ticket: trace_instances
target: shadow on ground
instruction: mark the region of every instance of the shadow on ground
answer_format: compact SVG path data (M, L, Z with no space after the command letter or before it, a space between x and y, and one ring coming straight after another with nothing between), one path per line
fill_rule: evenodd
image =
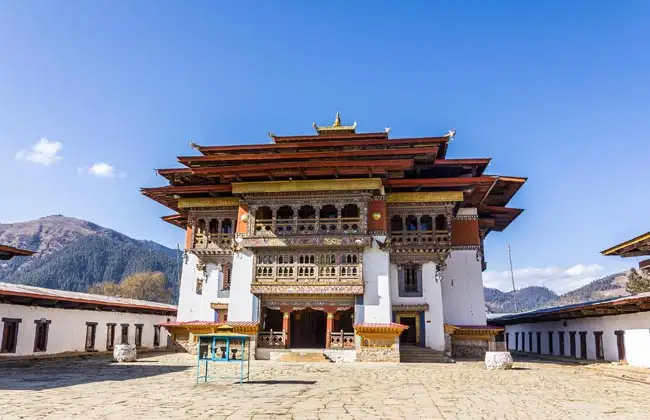
M178 366L151 364L146 360L129 364L112 363L109 358L100 358L84 359L74 358L62 360L41 360L28 363L12 364L0 364L0 391L7 390L24 390L37 391L105 381L122 381L155 376L184 371L191 368L187 366Z
M260 380L256 381L252 380L246 383L254 384L271 385L314 385L318 381L306 380Z

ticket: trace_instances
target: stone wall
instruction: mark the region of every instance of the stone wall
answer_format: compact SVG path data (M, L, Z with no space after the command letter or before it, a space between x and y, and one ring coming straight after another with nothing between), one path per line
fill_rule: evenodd
M488 349L488 342L485 340L454 340L452 343L452 357L457 358L484 358L486 353Z
M391 362L398 363L400 360L399 349L393 346L391 347L362 347L357 350L356 360L360 362Z

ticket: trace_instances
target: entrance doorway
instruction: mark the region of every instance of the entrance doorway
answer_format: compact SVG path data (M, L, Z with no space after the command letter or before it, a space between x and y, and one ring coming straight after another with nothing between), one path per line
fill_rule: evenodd
M400 339L400 344L413 345L417 345L417 323L415 317L401 317L399 322L404 325L409 327L401 334Z
M291 338L290 343L292 348L325 348L326 333L327 325L327 314L323 311L312 310L310 307L303 310L291 312L290 329Z
M615 331L617 346L618 358L619 362L624 362L626 359L625 348L624 331L620 330Z

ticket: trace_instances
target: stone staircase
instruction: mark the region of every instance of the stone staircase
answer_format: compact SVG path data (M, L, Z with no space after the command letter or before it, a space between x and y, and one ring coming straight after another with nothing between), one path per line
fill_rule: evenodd
M281 362L295 362L318 363L329 363L332 361L324 355L322 350L315 351L313 350L302 351L296 350L290 350L292 351L285 352L280 355L278 355L277 360Z
M400 363L453 363L453 360L442 352L425 347L404 345L400 345Z

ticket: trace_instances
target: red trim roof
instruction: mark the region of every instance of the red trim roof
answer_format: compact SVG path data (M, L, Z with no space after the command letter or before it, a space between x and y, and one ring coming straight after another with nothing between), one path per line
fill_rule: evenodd
M17 296L54 301L63 301L126 308L143 309L170 312L177 313L177 306L161 303L139 300L75 292L37 287L19 284L5 283L0 283L0 296Z
M11 254L13 256L29 256L33 255L36 251L32 251L18 248L5 245L0 245L0 252L3 252Z

